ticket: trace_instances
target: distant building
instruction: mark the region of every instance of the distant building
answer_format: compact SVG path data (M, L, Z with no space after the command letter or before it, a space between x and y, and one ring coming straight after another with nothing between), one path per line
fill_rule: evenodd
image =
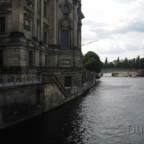
M115 60L112 62L116 67L117 64L117 60ZM123 62L125 60L119 60L119 62Z
M117 63L117 60L115 60L112 62L116 67Z

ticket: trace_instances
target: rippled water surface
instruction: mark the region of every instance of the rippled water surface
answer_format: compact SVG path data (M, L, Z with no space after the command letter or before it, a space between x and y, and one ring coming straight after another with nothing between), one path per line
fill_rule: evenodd
M92 88L90 92L85 96L80 97L71 102L37 117L7 129L0 133L0 144L11 143L27 144L31 143L48 144L144 144L144 78L125 78L107 77L103 77L97 83L96 87Z

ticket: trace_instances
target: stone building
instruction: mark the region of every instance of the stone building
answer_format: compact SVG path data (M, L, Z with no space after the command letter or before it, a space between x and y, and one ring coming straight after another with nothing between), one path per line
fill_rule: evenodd
M75 72L73 74L74 69L80 70L83 66L82 56L81 49L81 21L84 17L81 11L81 0L1 0L0 3L0 61L1 73L14 74L18 73L21 77L22 76L36 75L43 72L50 72L51 68L56 72L61 69L67 73L61 73L61 77L57 77L63 82L65 78L70 80ZM70 77L64 77L68 74ZM72 77L76 80L77 78Z
M0 0L0 129L25 119L41 113L55 107L67 102L83 93L95 84L95 74L84 70L83 67L83 59L81 51L81 28L82 24L81 22L84 17L83 13L81 11L81 0Z

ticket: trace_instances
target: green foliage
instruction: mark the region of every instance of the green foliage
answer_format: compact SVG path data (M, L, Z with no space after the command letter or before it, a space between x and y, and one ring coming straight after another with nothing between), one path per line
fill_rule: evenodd
M106 64L104 62L103 64L103 68L115 68L115 65L111 62Z
M108 60L106 56L105 63L106 64L108 64Z
M99 56L95 53L91 51L88 52L88 53L84 55L84 66L87 70L92 71L98 72L97 73L101 71L102 63L100 60Z
M117 61L118 64L120 61L118 56Z
M140 69L144 69L144 58L143 58L141 59L140 59L139 63L139 67Z
M118 68L131 69L144 69L144 58L140 58L140 56L138 56L138 57L131 60L128 60L126 57L124 61L120 61L119 57L117 58L117 62L116 66L111 62L109 63L107 62L106 64L107 57L104 64L103 62L103 68L114 68L114 67Z

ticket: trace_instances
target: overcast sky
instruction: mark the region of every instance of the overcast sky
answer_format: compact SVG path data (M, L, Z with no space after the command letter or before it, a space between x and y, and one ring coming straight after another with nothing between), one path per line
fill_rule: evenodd
M144 57L144 0L82 0L82 9L84 16L85 14L85 19L83 19L82 34L82 44L84 44L97 40L99 40L95 42L84 46L82 46L82 51L84 54L89 51L93 51L97 53L100 57L100 58L104 63L106 56L110 62L118 58L118 55L122 60L126 57L129 59L136 57L137 57L139 54L141 58Z

